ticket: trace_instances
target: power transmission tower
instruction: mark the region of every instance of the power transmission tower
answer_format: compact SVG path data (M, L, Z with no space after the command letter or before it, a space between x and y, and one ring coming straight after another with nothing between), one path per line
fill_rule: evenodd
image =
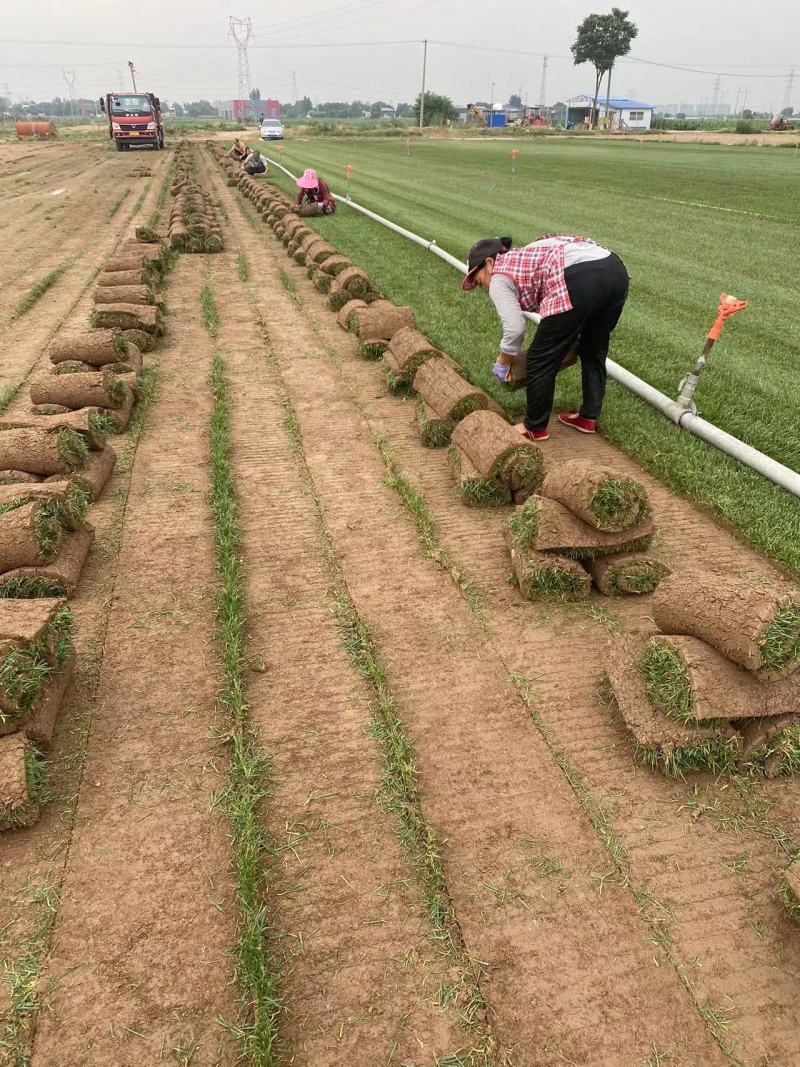
M542 74L540 88L540 106L546 110L547 69L548 63L548 58L545 54L543 58L542 69Z
M297 104L297 85L296 72L292 70L292 97L291 95L292 104Z
M65 70L62 71L63 77L68 89L70 104L70 113L73 117L75 113L75 85L77 76L75 70Z
M721 83L720 75L718 75L715 80L713 94L711 104L711 108L710 117L716 117L719 109L719 95Z
M783 101L783 110L788 109L791 103L791 97L793 89L793 84L795 77L794 69L791 69L788 74Z
M251 76L247 49L249 44L254 38L251 18L239 19L230 16L229 23L229 34L235 42L237 47L238 71L238 98L249 102L252 89Z

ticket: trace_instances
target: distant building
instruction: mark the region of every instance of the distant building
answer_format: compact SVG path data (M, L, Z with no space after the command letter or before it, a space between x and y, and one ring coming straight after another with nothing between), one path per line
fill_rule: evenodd
M611 98L608 102L608 127L615 130L645 130L650 129L655 106L648 104L623 98ZM582 95L568 100L567 125L573 129L589 125L593 102L593 96ZM598 119L597 126L606 125L606 100L602 93L597 102Z
M218 114L223 118L241 122L250 121L257 122L267 118L280 120L281 114L281 106L279 101L271 99L261 100L247 100L236 99L224 101L216 101L215 106Z

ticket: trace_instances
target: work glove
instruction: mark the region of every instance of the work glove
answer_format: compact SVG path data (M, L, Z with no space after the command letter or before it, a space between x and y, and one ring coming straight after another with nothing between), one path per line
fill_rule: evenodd
M511 369L509 365L498 360L495 363L493 367L493 375L501 382L506 383L510 378Z

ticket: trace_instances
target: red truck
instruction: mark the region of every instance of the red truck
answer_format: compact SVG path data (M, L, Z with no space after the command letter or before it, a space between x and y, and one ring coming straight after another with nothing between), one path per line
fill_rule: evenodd
M159 98L150 93L121 93L109 93L100 100L101 108L107 116L109 125L109 137L113 139L118 151L128 150L131 146L149 145L158 150L164 148L164 128Z

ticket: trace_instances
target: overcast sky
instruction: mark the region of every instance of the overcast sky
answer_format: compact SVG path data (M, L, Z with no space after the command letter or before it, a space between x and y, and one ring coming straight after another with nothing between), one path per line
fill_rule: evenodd
M526 0L302 0L281 4L240 0L233 10L215 0L138 0L123 4L98 0L2 0L3 32L0 42L0 94L38 99L67 94L63 67L77 74L76 95L89 97L130 85L126 61L133 60L139 72L138 84L168 100L228 99L238 94L236 51L228 36L228 16L252 17L255 39L249 51L252 82L266 96L291 99L293 71L299 96L307 94L315 101L342 99L412 101L421 86L422 38L428 37L428 89L450 95L457 104L489 97L493 82L496 101L505 101L513 91L539 104L543 53L548 55L546 103L575 96L594 88L591 67L574 68L569 51L578 24L590 11L610 11L611 3L577 0L538 5ZM720 99L733 105L748 90L747 106L778 109L783 105L788 72L794 65L798 74L790 102L800 111L800 7L795 0L773 0L763 5L741 0L636 0L629 15L640 29L630 57L616 66L611 93L655 104L711 101L716 73L720 73ZM652 64L700 68L699 74Z

